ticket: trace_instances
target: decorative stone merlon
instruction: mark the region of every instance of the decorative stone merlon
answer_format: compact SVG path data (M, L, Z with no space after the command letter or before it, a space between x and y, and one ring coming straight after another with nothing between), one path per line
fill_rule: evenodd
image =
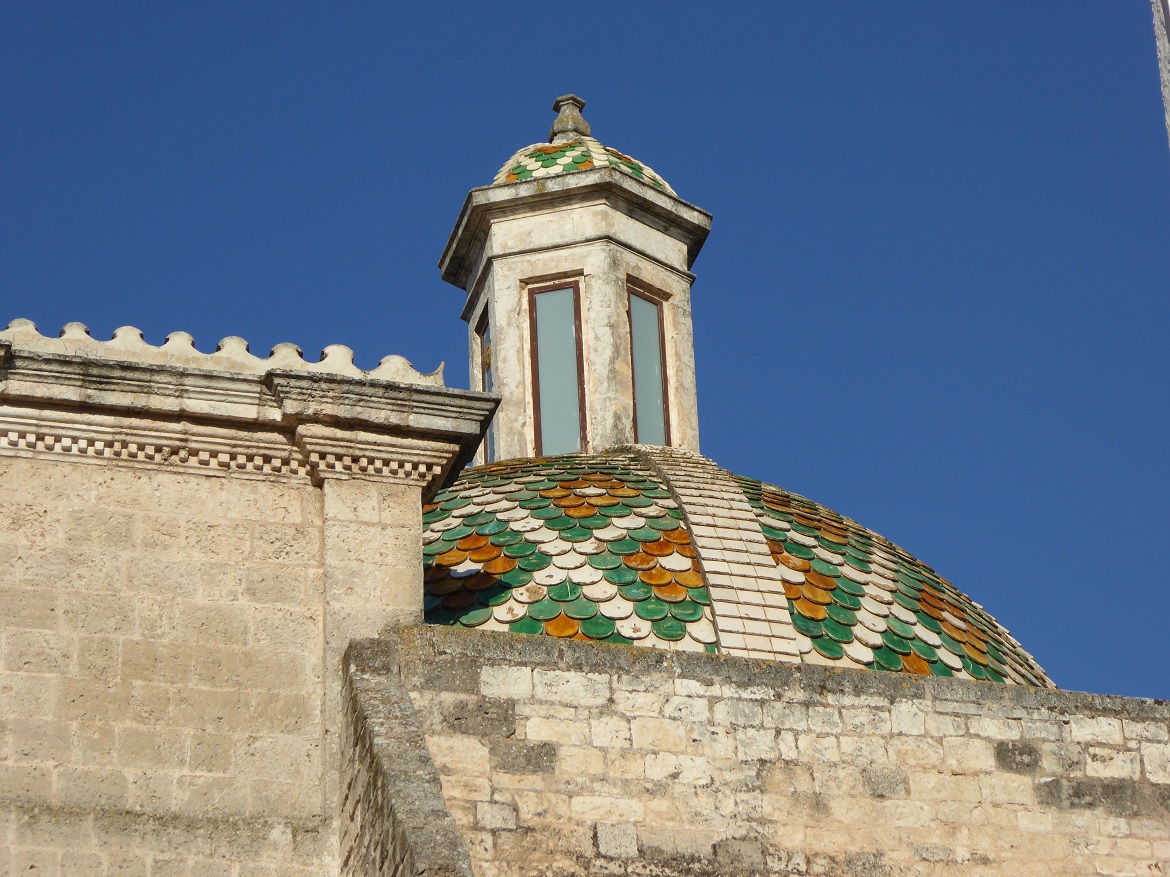
M446 389L438 375L418 375L399 357L387 357L379 368L365 373L353 367L349 348L331 346L319 366L349 363L354 372L328 371L303 362L291 346L279 346L268 359L248 361L244 342L226 338L216 354L183 353L190 337L175 332L161 349L145 345L138 330L119 330L112 342L94 342L79 324L70 324L57 340L41 337L28 321L15 321L0 337L0 454L68 456L86 462L116 461L138 465L260 477L402 479L418 483L429 493L470 460L499 401L486 394ZM387 380L391 373L418 380Z
M261 374L278 369L439 386L444 386L443 364L430 374L419 373L404 357L393 355L384 357L375 369L363 371L353 363L353 350L343 345L329 345L324 349L318 362L306 362L298 345L286 342L277 344L266 359L250 354L247 340L231 335L219 341L215 353L205 354L195 348L192 336L185 332L170 332L162 346L154 346L145 342L142 331L132 326L118 327L111 340L103 342L93 338L85 325L78 322L67 323L56 338L41 335L34 323L26 319L15 319L0 334L0 342L9 342L23 350L72 355L122 362L183 367L246 374Z

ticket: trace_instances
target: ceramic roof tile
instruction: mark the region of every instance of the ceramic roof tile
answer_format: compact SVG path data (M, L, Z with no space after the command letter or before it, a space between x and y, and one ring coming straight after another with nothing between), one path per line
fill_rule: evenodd
M567 142L532 144L517 151L501 168L493 180L493 186L606 167L614 168L671 195L676 193L661 177L645 164L612 148L604 146L593 137L582 135Z

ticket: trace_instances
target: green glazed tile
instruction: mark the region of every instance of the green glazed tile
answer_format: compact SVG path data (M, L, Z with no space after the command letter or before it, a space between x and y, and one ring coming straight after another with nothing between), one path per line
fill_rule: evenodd
M832 595L835 602L842 607L855 611L862 608L861 600L857 597L839 588L833 590Z
M494 534L480 534L483 535L490 535L490 543L499 547L505 547L524 542L522 534L508 529L505 529ZM498 522L506 527L505 522Z
M693 622L698 620L703 617L704 610L703 606L688 599L678 603L670 604L669 609L671 615L683 622Z
M840 577L840 570L836 565L828 563L820 559L814 557L810 562L812 569L817 572L830 577Z
M466 536L471 535L474 531L472 527L462 525L443 532L442 539L453 544Z
M677 529L678 525L678 521L668 515L664 515L660 517L647 519L647 525L657 531L667 531Z
M916 616L920 625L937 634L942 634L942 629L940 623L936 620L922 611L917 611Z
M556 531L565 531L576 527L576 521L574 518L564 515L554 518L545 520L544 524L548 529Z
M944 632L936 632L942 642L943 646L954 655L965 659L966 652L959 643Z
M479 592L478 599L481 604L492 607L500 605L508 601L511 597L511 590L507 587L493 586Z
M836 554L843 554L846 549L846 545L832 541L823 536L817 536L817 542L824 548Z
M801 534L814 537L819 535L819 531L813 528L793 520L791 524L792 529Z
M970 676L976 679L983 680L987 679L986 675L982 667L978 664L972 661L965 656L960 656L964 668Z
M560 534L561 538L569 542L575 543L579 543L587 541L592 538L593 534L592 530L579 526L574 527L564 530Z
M568 617L577 620L582 620L591 618L598 614L598 608L597 604L580 595L579 597L567 603L563 606L563 610Z
M682 521L684 516L682 510L677 508L667 508L666 511L667 516L672 518L678 521Z
M909 640L916 637L913 627L890 615L887 619L887 628L902 639Z
M836 583L837 589L852 596L859 597L865 596L865 587L843 576L836 578Z
M467 516L463 520L465 526L478 527L492 522L496 520L494 513L486 512L481 512Z
M437 509L422 515L422 524L427 525L441 521L446 519L450 514L446 511L441 509Z
M652 596L642 601L634 604L634 610L636 615L644 620L655 621L665 618L669 611L668 605L657 597Z
M937 651L932 647L918 639L914 638L910 643L912 650L926 661L938 661L938 656Z
M841 644L827 637L818 637L811 640L814 649L823 656L830 659L838 659L844 657L844 650Z
M602 570L616 569L622 565L622 558L607 551L604 551L597 554L588 556L587 561L591 567Z
M612 570L604 570L603 574L606 581L619 586L626 585L632 585L639 581L638 572L623 565Z
M688 594L691 600L704 606L710 606L710 597L709 593L705 587L688 588Z
M498 581L510 587L521 587L530 583L533 577L532 572L518 567L498 577Z
M1004 683L1004 677L995 669L989 666L982 668L985 675L988 680L1001 683Z
M424 546L423 553L425 557L435 557L451 549L451 545L441 539Z
M893 595L894 600L900 605L912 611L916 611L921 607L916 599L900 591Z
M653 505L653 500L650 499L644 496L637 496L635 497L623 497L622 502L626 505L635 510Z
M523 570L534 572L548 567L552 562L550 557L541 553L532 553L519 560L518 567Z
M424 612L429 613L434 611L440 608L443 601L443 596L428 595L424 595Z
M450 626L458 624L459 618L459 613L450 609L440 608L432 612L426 619L429 623Z
M847 644L853 641L854 637L852 629L848 626L836 621L831 617L821 622L825 633L828 637L840 643Z
M909 654L911 650L909 644L906 640L889 630L887 630L880 635L886 647L901 655Z
M662 489L659 487L645 487L642 494L653 499L673 499L672 495L668 490Z
M653 596L653 591L652 587L640 582L628 583L619 587L619 594L624 598L632 602L641 602Z
M836 603L832 603L825 607L830 619L841 625L852 626L857 623L857 618L855 612Z
M552 500L546 497L534 496L519 501L519 506L524 509L529 510L533 510L546 509L552 505Z
M641 550L641 543L635 540L627 538L608 543L608 547L611 552L621 555L631 555Z
M585 518L578 518L578 525L591 530L595 530L602 529L610 525L610 519L603 515L593 515Z
M586 619L582 620L580 631L592 639L599 640L603 640L614 634L616 626L614 621L600 614L596 614Z
M440 508L447 511L452 511L463 508L471 504L471 499L458 496L444 501L440 504Z
M649 542L656 541L661 538L661 532L650 527L642 527L629 531L628 536L640 542Z
M552 599L546 598L528 606L528 616L539 621L547 621L557 617L561 613L562 604Z
M603 641L610 644L625 645L632 645L634 641L626 637L615 631L615 632L606 637Z
M514 544L509 545L503 549L503 554L508 557L516 559L525 557L537 551L537 546L533 543L522 540Z
M949 667L940 660L928 664L932 675L943 677L953 677L953 673Z
M480 535L491 536L505 533L508 529L508 523L494 518L493 519L475 527L475 532Z
M547 592L548 598L560 602L569 602L578 599L581 594L581 586L568 580L548 587Z
M545 521L561 517L563 516L563 511L560 507L549 504L549 506L533 510L531 517L535 519Z
M538 635L543 633L543 624L528 616L525 617L510 624L510 631L514 633L533 635Z
M886 647L883 646L873 651L876 665L882 669L895 672L900 671L903 665L900 655Z
M824 635L824 630L821 622L812 620L805 617L794 611L791 614L794 628L799 632L808 637L812 638L819 637Z
M460 618L460 623L465 627L476 627L484 623L492 617L492 609L485 607L478 607L464 610Z
M784 546L786 551L793 556L812 561L817 557L812 549L793 541L788 541Z
M619 518L628 516L632 513L632 509L628 506L621 503L618 504L599 508L599 512L603 515L610 518Z
M785 540L786 534L782 531L772 528L765 524L761 524L761 530L764 536L769 539L781 541Z
M656 621L653 621L651 626L653 631L659 638L669 641L677 641L682 639L686 634L686 624L678 619L673 617L666 617Z

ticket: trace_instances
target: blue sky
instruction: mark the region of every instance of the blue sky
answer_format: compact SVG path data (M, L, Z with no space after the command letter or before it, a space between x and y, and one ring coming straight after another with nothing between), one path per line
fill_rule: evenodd
M513 150L546 137L556 94L580 93L597 138L650 164L686 199L714 213L713 232L695 266L694 312L703 451L728 469L774 482L835 508L901 544L981 602L1029 648L1063 688L1169 698L1170 541L1170 295L1170 166L1148 2L839 3L506 5L346 4L8 4L0 13L0 322L28 316L48 334L77 319L105 339L120 325L138 325L152 344L182 328L206 351L225 335L244 335L258 354L288 339L313 356L328 343L348 343L364 368L395 352L427 372L445 359L449 386L467 386L461 293L441 283L435 265L468 188L487 183Z

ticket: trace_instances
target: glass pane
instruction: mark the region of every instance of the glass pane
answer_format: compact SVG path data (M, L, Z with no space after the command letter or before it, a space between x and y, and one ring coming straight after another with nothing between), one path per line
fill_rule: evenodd
M537 335L536 341L542 454L580 452L580 416L579 401L580 383L577 369L574 290L570 288L543 292L535 294Z
M494 392L494 384L492 372L492 352L490 324L485 322L480 334L481 348L482 388L484 392L490 393ZM494 438L494 417L492 422L489 426L485 438L485 462L493 462L496 458Z
M632 342L637 442L645 444L666 445L663 370L658 305L635 295L629 295Z

